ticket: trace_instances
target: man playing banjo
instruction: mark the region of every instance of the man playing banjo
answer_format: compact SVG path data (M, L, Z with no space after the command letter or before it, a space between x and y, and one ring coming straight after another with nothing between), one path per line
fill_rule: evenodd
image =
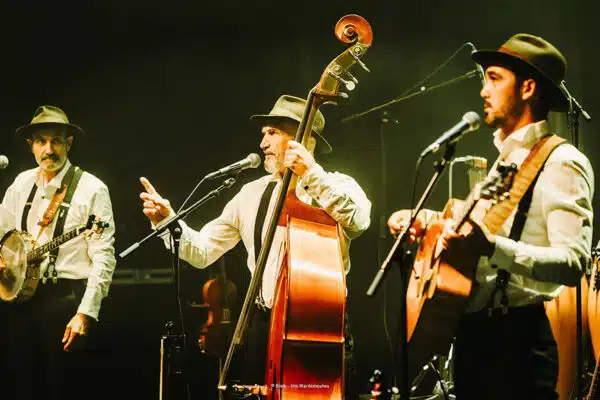
M0 343L0 361L3 393L17 394L20 399L40 398L62 400L82 397L81 389L88 390L91 386L81 368L86 353L70 351L80 348L91 324L97 320L102 300L107 295L116 263L114 252L114 225L111 201L107 186L93 175L71 164L68 157L74 138L84 135L82 129L70 122L62 110L53 106L41 106L36 111L30 123L17 129L16 136L26 139L39 167L21 172L7 190L0 206L0 253L3 260L0 267L0 287L2 334L6 336ZM64 244L47 252L42 258L31 259L32 249L37 249L54 239L59 239L89 223L93 216L102 220L106 228L101 235L77 235L64 240Z

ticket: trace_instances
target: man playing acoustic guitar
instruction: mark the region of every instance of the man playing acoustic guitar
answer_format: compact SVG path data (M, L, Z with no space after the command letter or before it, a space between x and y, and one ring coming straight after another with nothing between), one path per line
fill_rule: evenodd
M592 236L594 176L589 160L572 145L557 141L547 157L530 177L529 189L492 235L483 218L471 218L466 230L457 234L449 223L441 237L444 248L479 253L480 257L474 276L475 281L464 313L458 325L455 337L455 386L457 399L557 399L555 390L558 370L556 344L542 303L556 296L563 285L574 286L578 284L589 260ZM546 119L549 111L567 111L568 99L560 87L566 70L566 59L553 45L538 37L527 34L517 34L504 43L497 51L476 51L471 58L485 69L486 82L480 93L484 101L485 123L496 128L493 141L500 153L498 161L517 164L520 173L551 139ZM409 239L415 241L422 237L428 225L440 215L432 210L423 210L409 229ZM410 210L400 210L389 216L388 225L394 236L405 229L410 221Z

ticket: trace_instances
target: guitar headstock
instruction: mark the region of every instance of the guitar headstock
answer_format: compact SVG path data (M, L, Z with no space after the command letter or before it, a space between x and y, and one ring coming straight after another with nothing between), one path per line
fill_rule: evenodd
M93 235L101 235L105 229L109 226L108 222L103 221L100 217L96 217L96 216L92 214L88 218L85 228L85 232L86 236L90 237Z
M509 192L513 184L514 176L518 170L516 164L513 163L509 164L499 163L496 169L497 173L488 175L478 186L476 196L479 199L489 200L493 204L506 200L509 196Z
M341 41L345 43L351 43L352 45L330 62L321 77L314 90L316 94L333 97L338 96L340 85L344 84L346 90L350 91L354 90L358 81L349 71L352 66L358 63L365 71L370 72L366 65L360 60L364 55L372 43L372 31L368 22L361 16L354 14L350 14L343 17L338 21L334 30L336 37Z

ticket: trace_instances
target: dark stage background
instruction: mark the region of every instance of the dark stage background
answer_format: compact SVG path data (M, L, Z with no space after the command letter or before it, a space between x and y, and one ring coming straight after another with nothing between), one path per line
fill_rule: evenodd
M394 98L429 74L468 40L480 48L496 48L514 33L527 32L543 36L562 50L569 62L567 85L594 118L600 118L597 39L600 35L593 1L532 0L528 1L349 1L165 2L121 1L49 2L3 0L0 12L0 39L2 54L0 131L3 136L0 152L10 158L10 167L0 172L0 192L4 191L19 172L36 165L24 142L14 140L14 128L29 121L38 104L57 104L88 133L75 141L71 160L101 178L110 188L117 226L116 247L118 253L150 232L148 223L141 211L139 176L145 176L177 207L204 174L259 151L260 132L247 119L251 114L268 112L278 96L285 93L305 97L328 63L347 47L332 35L336 20L348 13L358 13L370 21L374 36L372 47L364 58L372 73L353 70L360 83L347 103L322 107L327 120L326 133L335 151L319 160L326 169L349 173L360 183L373 203L371 228L352 244L352 269L348 277L350 319L355 337L359 373L364 393L374 367L392 373L391 347L395 338L399 288L397 271L392 271L374 299L364 294L391 242L383 223L392 210L409 206L417 154L470 109L482 114L479 80L472 78L387 108L396 123L382 123L381 110L343 124L341 119ZM99 388L93 388L94 393L110 394L112 398L157 399L160 336L165 322L177 318L174 285L138 274L131 285L124 278L139 270L152 277L170 266L170 259L161 242L155 238L118 263L115 283L100 315L102 325L92 343L96 352ZM206 312L188 304L202 301L201 288L215 268L199 271L182 264L182 295L190 341L194 341ZM262 168L242 173L236 187L187 218L196 228L218 215L224 204L243 183L263 175ZM490 128L484 127L460 141L456 155L474 154L495 160ZM430 86L474 69L466 48L425 85ZM600 172L598 123L581 124L581 147ZM211 385L215 360L194 353L189 375L196 386ZM247 281L243 248L226 256L227 270L242 292ZM447 200L447 175L428 202L430 208L441 208ZM455 194L462 197L468 192L464 167L457 165L455 172ZM423 164L417 186L418 197L431 176L433 156ZM568 138L564 116L552 115L552 125ZM195 399L210 399L210 394L196 392ZM206 185L196 194L196 200L212 186Z

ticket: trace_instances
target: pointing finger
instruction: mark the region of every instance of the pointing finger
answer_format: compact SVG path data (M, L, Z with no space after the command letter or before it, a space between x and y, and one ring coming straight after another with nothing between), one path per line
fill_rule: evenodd
M140 177L140 181L141 183L149 194L155 194L157 193L155 189L148 179L144 177Z

